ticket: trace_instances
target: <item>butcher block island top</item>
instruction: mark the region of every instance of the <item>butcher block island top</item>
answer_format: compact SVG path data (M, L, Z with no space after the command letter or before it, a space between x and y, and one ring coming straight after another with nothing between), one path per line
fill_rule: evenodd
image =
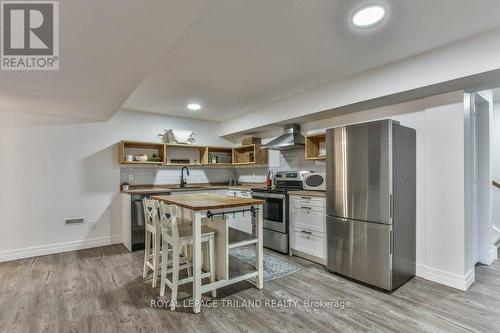
M195 211L221 209L265 204L263 200L237 197L231 197L208 193L200 193L196 194L186 194L173 196L167 195L152 196L153 199L161 201L165 203L176 205L180 207Z

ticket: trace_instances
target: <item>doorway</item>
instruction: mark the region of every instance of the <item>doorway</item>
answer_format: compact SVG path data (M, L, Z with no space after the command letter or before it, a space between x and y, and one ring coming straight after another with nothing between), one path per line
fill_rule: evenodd
M465 99L466 121L466 207L466 215L469 221L466 236L469 244L468 259L472 265L479 263L489 265L497 258L497 250L495 246L494 233L492 218L492 137L493 107L493 90L486 90L467 94Z

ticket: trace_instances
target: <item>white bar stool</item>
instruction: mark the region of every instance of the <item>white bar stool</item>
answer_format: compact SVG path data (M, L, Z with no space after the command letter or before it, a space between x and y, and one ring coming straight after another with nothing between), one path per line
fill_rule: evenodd
M159 276L160 263L161 243L160 238L161 234L159 216L159 205L158 201L145 198L143 201L145 224L145 253L143 271L143 279L148 276L149 271L153 270L152 283L152 287L155 288L157 284L158 274Z
M192 261L183 265L179 265L180 253L183 247L188 246L193 244L192 231L192 225L188 224L182 225L178 225L177 220L178 207L174 205L170 205L160 202L160 212L162 243L163 247L160 292L160 296L164 296L166 284L172 290L170 306L171 310L174 311L177 303L177 298L178 286L193 281L193 277L188 273L188 277L179 280L179 271L182 269L189 269L192 265ZM202 226L201 235L201 239L202 243L208 243L209 271L201 274L202 278L210 277L210 283L215 282L214 245L215 230ZM169 253L172 253L172 266L168 269L169 259ZM167 273L172 273L172 280L167 279ZM212 290L212 297L216 297L216 290Z
M145 224L145 253L143 271L143 278L147 278L149 272L153 270L152 283L152 287L156 289L160 268L161 268L160 264L162 251L161 240L161 228L159 214L159 201L145 198L143 201ZM182 258L183 262L190 262L187 258L187 246L181 250L183 250L184 257ZM191 276L190 265L188 268L188 275Z

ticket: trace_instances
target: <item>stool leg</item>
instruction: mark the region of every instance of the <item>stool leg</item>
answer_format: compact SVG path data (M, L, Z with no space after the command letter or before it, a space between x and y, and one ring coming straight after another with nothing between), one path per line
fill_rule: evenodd
M189 258L188 249L188 245L185 245L183 248L183 253L184 259L186 263L189 264ZM191 277L191 267L188 264L187 268L187 271L188 277Z
M173 257L172 270L172 291L170 307L171 311L174 311L176 306L177 300L178 285L179 275L179 256L180 256L178 244L174 243L173 246L172 253Z
M148 268L147 263L149 259L150 253L151 238L150 234L146 229L145 234L145 255L143 271L143 278L146 278L148 273Z
M153 268L154 266L153 272L153 276L152 287L156 289L157 283L159 270L160 256L160 244L159 235L154 233L153 238L154 253L153 256Z
M210 276L210 281L211 283L215 282L215 274L214 255L214 250L215 252L214 245L214 239L215 238L211 237L209 239L209 256ZM212 291L212 297L215 298L217 297L217 294L215 289L213 290Z
M162 246L162 251L161 270L160 291L160 296L163 297L165 293L166 276L168 267L168 243L167 243L163 241Z

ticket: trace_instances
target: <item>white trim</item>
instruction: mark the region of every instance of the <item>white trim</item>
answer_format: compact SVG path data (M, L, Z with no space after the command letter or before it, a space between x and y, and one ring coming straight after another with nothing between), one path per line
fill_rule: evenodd
M481 264L483 264L488 266L490 265L496 260L498 259L497 252L498 250L496 246L492 246L490 249L490 252L489 252L487 261Z
M448 286L454 288L465 291L470 287L475 280L475 272L474 268L473 268L463 275L456 274L430 267L420 264L416 264L416 275L427 280L431 281Z
M117 235L115 236L101 237L97 238L65 242L24 248L12 250L0 251L0 262L10 261L20 259L52 254L85 249L96 247L118 244L122 242L122 235Z

